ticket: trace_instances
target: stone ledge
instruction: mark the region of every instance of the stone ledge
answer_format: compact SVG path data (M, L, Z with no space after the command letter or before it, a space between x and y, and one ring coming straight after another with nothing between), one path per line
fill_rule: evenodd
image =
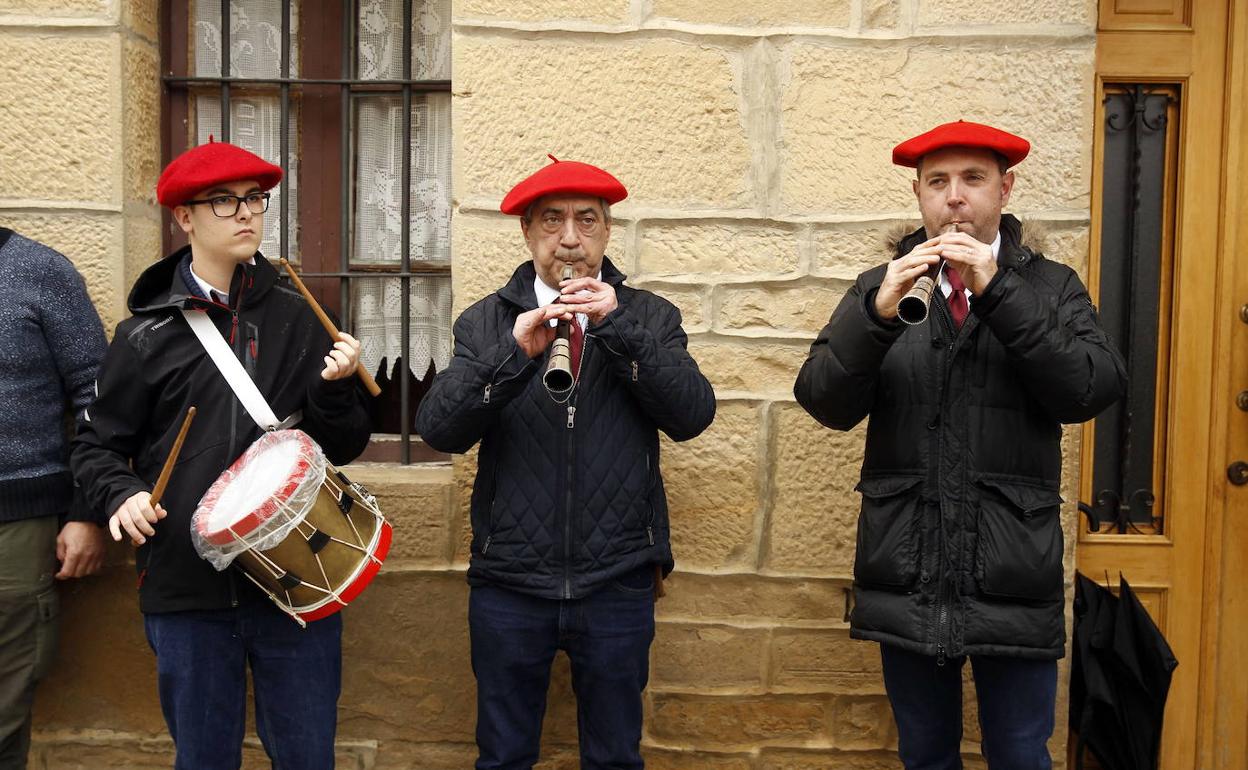
M354 481L367 484L373 483L378 484L397 482L423 484L453 484L452 467L451 463L422 463L406 465L371 462L362 462L345 465L341 468Z

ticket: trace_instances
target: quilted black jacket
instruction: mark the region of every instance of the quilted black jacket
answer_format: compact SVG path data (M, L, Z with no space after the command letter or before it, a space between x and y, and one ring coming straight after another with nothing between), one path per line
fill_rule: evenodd
M827 427L846 431L870 415L859 491L863 497L858 529L851 635L931 655L985 654L1054 659L1064 654L1063 547L1059 505L1061 423L1076 423L1092 418L1126 392L1124 363L1100 327L1090 299L1076 273L1022 245L1019 221L1004 217L997 273L981 295L972 299L964 327L955 331L946 303L937 295L927 324L912 326L883 322L873 313L874 298L887 266L881 265L860 275L814 343L795 385L795 396L805 409ZM895 254L904 255L927 237L921 228L901 241Z
M712 422L716 406L712 388L688 353L678 309L653 293L624 285L625 276L604 259L601 279L615 287L619 307L602 322L588 327L577 386L566 403L556 403L541 384L546 358L528 359L511 333L518 314L536 308L533 262L522 263L505 287L468 308L455 323L455 355L450 365L436 377L419 410L415 428L428 444L443 451L462 453L481 441L471 505L473 539L468 579L472 584L492 583L546 598L578 598L588 595L623 574L650 563L661 564L665 573L673 569L666 498L659 466L659 429L676 441L694 438Z

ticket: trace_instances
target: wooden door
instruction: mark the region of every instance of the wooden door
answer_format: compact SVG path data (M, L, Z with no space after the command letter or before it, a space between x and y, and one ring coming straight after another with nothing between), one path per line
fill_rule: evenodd
M1244 147L1245 0L1101 0L1097 49L1096 145L1094 151L1090 286L1095 298L1103 288L1102 279L1107 196L1122 193L1106 187L1106 95L1129 84L1171 98L1160 207L1157 279L1151 403L1136 403L1136 417L1151 417L1151 488L1154 519L1094 532L1081 517L1075 562L1086 576L1115 585L1120 571L1153 614L1179 660L1167 705L1160 767L1168 770L1248 768L1244 747L1246 672L1244 586L1248 553L1242 530L1248 522L1248 488L1227 484L1227 465L1238 458L1248 463L1248 413L1235 407L1236 393L1248 390L1248 325L1238 318L1239 307L1248 301L1248 227L1238 223L1248 212L1248 156ZM1094 465L1106 459L1092 450L1100 420L1084 430L1082 501L1097 499ZM1117 341L1142 356L1150 337Z
M1248 92L1248 0L1235 0L1228 24L1228 46L1224 195L1218 305L1215 326L1217 340L1213 410L1213 466L1207 507L1211 516L1205 581L1201 683L1198 713L1199 767L1211 770L1241 770L1248 767L1248 486L1237 463L1248 463Z

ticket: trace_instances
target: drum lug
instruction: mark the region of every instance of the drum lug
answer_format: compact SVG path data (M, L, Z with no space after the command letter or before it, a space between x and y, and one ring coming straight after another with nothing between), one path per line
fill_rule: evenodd
M375 496L370 493L363 485L357 482L351 482L351 487L365 504L375 508L377 504Z

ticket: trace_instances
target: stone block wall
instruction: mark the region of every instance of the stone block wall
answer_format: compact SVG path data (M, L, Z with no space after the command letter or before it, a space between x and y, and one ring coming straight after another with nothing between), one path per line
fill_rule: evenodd
M149 0L0 0L0 141L0 224L52 245L72 259L84 278L108 330L125 317L125 295L140 266L160 255L160 224L153 193L160 162L158 123L159 87L156 1Z
M606 166L631 189L617 208L609 254L634 283L660 293L681 307L691 350L716 387L720 410L713 426L695 441L662 445L678 567L659 606L644 743L650 767L660 770L795 770L896 768L896 734L883 693L876 648L847 638L846 604L851 575L863 430L839 434L820 428L792 401L791 386L807 347L857 273L882 260L882 234L917 218L907 173L888 164L892 144L939 122L961 118L997 123L1034 141L1034 153L1019 169L1013 211L1050 229L1050 256L1086 268L1095 16L1093 0L774 0L606 0L598 3L455 0L454 79L455 172L454 283L456 313L499 285L526 255L516 221L496 211L504 191L553 155ZM0 223L40 238L68 254L82 271L108 328L125 316L124 293L140 269L160 254L160 221L152 190L160 165L157 0L0 0ZM353 466L348 472L374 489L397 530L394 551L379 579L346 614L344 685L340 712L339 767L363 770L467 768L473 761L474 704L466 625L467 496L476 460L472 453L448 466ZM34 769L169 767L172 753L156 698L154 665L143 634L127 547L118 546L104 575L63 586L64 633L58 666L38 694ZM543 770L577 768L575 712L566 661L557 661L546 723ZM968 700L967 766L979 767L972 704ZM1067 440L1067 490L1076 487L1077 436ZM254 731L245 748L244 767L266 767ZM1053 754L1062 765L1065 721L1060 718Z

